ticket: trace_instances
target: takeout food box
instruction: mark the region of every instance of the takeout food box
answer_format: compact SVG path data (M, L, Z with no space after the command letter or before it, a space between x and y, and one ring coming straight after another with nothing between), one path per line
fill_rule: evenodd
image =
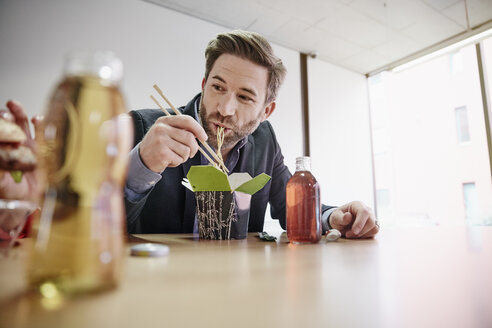
M253 178L247 173L233 173L229 175L212 166L192 166L187 175L190 184L192 189L195 193L197 204L197 213L199 237L203 239L241 239L246 238L248 229L249 214L251 195L263 188L266 183L270 180L270 176L264 173L260 174Z

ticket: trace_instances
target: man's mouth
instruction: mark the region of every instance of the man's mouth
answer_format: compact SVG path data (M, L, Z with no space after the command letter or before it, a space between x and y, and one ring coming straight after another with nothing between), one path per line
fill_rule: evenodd
M219 123L213 123L213 127L216 132L220 126L221 127L224 128L224 134L229 133L227 132L231 130L231 129L223 124Z

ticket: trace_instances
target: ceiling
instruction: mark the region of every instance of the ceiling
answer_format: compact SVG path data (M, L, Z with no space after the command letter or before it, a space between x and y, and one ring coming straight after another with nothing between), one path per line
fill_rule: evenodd
M149 1L186 14L233 29L237 28L258 32L277 44L303 53L314 54L320 59L362 74L367 74L391 67L454 41L492 26L492 0L147 0Z

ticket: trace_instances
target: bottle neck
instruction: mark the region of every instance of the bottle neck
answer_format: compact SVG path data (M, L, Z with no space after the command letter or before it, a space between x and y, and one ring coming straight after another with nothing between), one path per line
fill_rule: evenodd
M123 75L123 67L122 63L112 52L106 51L86 52L81 51L77 52L72 52L66 56L65 61L64 72L65 76L73 76L77 77L84 76L93 76L98 78L107 84L114 85L118 85Z
M302 157L297 157L296 160L296 172L299 171L311 171L311 162L310 157L304 156Z

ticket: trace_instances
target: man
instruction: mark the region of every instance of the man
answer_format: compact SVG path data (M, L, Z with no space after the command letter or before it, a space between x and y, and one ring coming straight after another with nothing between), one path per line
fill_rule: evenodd
M132 233L192 233L195 225L195 199L193 193L180 184L192 165L208 164L198 151L198 140L207 142L217 149L217 127L223 127L226 131L221 153L230 172L248 172L252 177L263 172L273 177L262 190L252 196L248 231L262 231L266 206L270 203L272 218L278 220L285 230L285 187L291 175L284 163L282 154L271 125L266 120L276 109L275 99L286 72L281 60L275 56L268 42L258 34L244 31L233 31L220 34L208 44L206 51L206 69L202 84L202 92L181 109L184 115L167 117L159 110L143 110L131 112L135 125L136 146L130 154L130 168L125 190L128 230ZM360 202L352 202L337 208L323 206L323 227L326 231L330 226L339 230L347 238L365 238L374 236L380 230L370 209Z

